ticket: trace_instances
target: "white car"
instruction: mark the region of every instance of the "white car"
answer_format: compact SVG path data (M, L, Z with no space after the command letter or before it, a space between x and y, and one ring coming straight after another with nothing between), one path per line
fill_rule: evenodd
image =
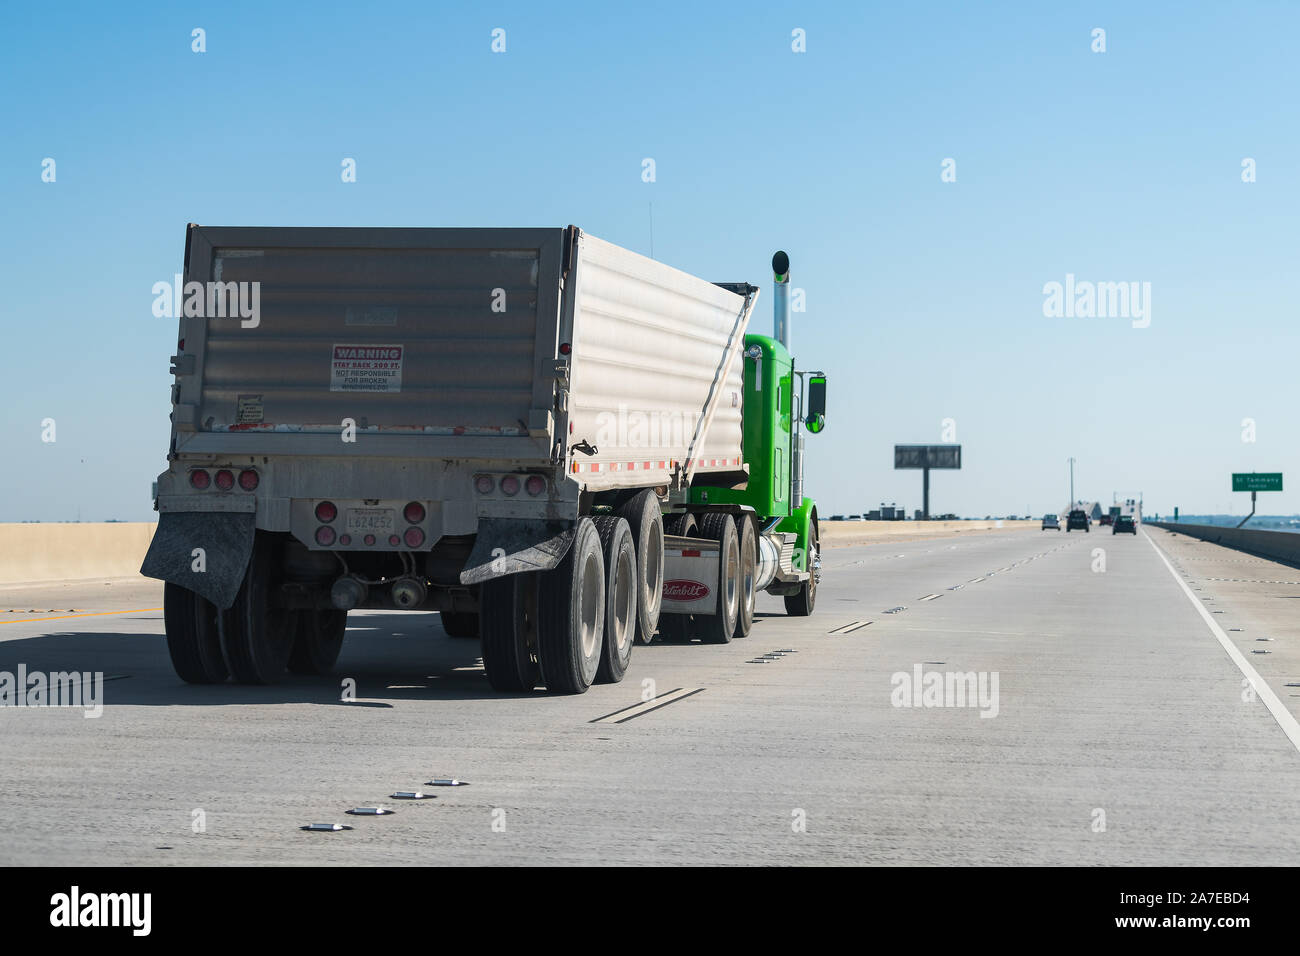
M1061 527L1058 515L1053 514L1043 516L1041 530L1048 530L1050 529L1060 531Z

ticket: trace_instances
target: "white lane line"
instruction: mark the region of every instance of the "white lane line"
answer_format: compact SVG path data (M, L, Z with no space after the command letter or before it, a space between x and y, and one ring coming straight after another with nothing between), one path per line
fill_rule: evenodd
M936 593L932 593L928 595L920 598L919 597L918 601L928 601L936 599L943 595Z
M1249 663L1244 656L1182 579L1158 545L1143 531L1143 535L1170 572L1174 579L1210 629L1230 658L1248 680L1256 693L1266 706L1295 748L1300 752L1300 724L1271 689L1268 684Z

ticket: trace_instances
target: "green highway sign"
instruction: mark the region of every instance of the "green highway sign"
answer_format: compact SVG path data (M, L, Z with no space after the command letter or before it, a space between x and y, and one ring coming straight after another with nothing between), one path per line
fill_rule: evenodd
M1233 492L1283 491L1282 473L1255 473L1232 473L1232 488Z

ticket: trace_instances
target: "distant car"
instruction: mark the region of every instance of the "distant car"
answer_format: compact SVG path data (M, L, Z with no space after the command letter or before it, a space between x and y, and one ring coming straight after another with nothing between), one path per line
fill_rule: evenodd
M1115 518L1112 530L1113 534L1124 532L1131 533L1136 535L1136 524L1132 516L1122 515Z
M846 516L842 515L831 515L829 519L831 521L844 521Z
M1107 514L1102 514L1099 519L1099 526L1108 526L1113 524L1114 516Z
M1077 529L1082 529L1086 532L1090 531L1088 514L1082 510L1072 510L1067 517L1066 528L1067 534L1070 530Z
M1053 514L1043 516L1041 530L1056 530L1060 532L1061 528L1058 515Z

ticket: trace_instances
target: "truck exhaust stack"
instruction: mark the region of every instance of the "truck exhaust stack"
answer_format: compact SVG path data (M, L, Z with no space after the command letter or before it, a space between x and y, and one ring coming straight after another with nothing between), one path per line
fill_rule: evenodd
M789 288L789 257L784 251L778 251L773 255L772 264L774 276L774 294L773 298L774 316L774 337L788 350L790 346L789 336L790 326Z

